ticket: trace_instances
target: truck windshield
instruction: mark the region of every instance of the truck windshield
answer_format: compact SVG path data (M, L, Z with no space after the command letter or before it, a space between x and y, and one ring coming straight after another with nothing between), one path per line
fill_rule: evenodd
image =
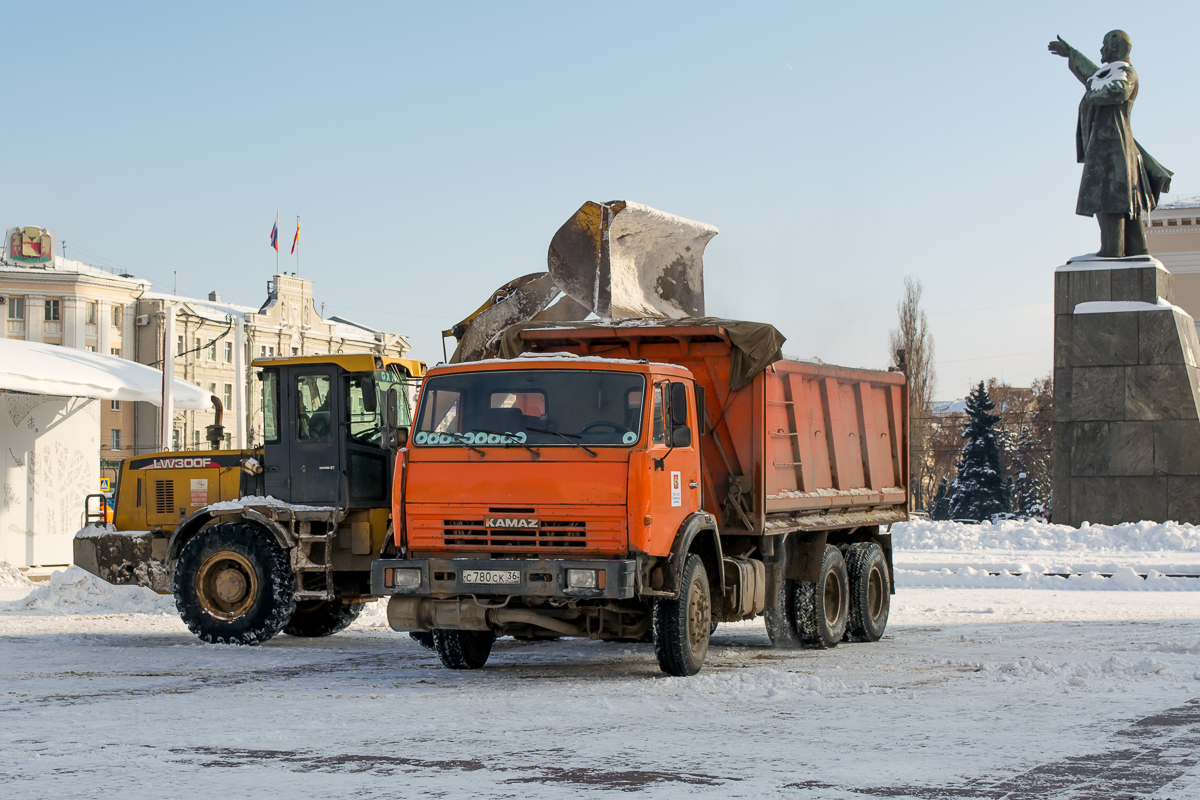
M558 369L464 373L428 378L423 391L413 443L419 446L499 446L521 444L570 447L575 444L630 447L640 439L645 377L634 373Z

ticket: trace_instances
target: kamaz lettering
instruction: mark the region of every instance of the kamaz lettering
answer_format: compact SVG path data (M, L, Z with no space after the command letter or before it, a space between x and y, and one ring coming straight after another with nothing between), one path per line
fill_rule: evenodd
M540 519L536 518L502 517L485 518L485 528L498 528L519 529L540 528Z

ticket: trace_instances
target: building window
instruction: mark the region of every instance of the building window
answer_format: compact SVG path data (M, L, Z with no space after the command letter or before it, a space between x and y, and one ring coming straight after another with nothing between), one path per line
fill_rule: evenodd
M177 338L177 349L176 356L182 355L184 350L184 337L180 334Z
M1153 220L1151 223L1152 227L1162 227L1163 225L1163 221L1161 220Z
M1188 226L1192 224L1192 220L1190 219L1183 219L1181 222L1182 225Z
M110 450L118 451L121 450L121 431L118 429L110 429Z
M231 434L227 433L224 435L224 439L225 449L231 449Z
M113 327L120 328L123 326L123 306L119 304L112 305L111 314L111 323Z
M232 342L226 342L224 348L224 363L232 363L233 359L233 346Z
M174 427L172 437L172 450L178 451L180 448L181 434L181 430Z
M1176 219L1171 219L1167 221L1167 226L1172 227L1177 226L1178 223Z
M227 410L231 409L232 405L232 396L233 388L231 383L225 383L223 387L223 398L224 408Z
M198 337L194 337L194 343L193 352L196 354L196 358L199 359L202 346L201 339Z
M60 301L56 299L52 300L48 298L45 302L45 321L60 321Z
M116 412L121 411L121 400L111 400L110 403L110 410Z
M200 449L200 434L198 429L193 429L193 449L197 450Z
M297 356L300 350L296 347L291 347L291 352L292 356Z
M96 301L87 301L85 304L85 323L89 325L95 325L97 321L97 305Z
M208 385L208 392L210 396L216 396L217 390L216 383L210 382Z
M217 361L217 346L216 339L209 343L208 354L208 360L213 361Z
M110 355L117 357L121 357L121 348L117 347L112 347L114 348L110 348Z
M13 320L25 320L25 297L9 297L7 315L8 319Z
M85 351L90 352L96 352L96 349L94 345L85 345L84 347Z

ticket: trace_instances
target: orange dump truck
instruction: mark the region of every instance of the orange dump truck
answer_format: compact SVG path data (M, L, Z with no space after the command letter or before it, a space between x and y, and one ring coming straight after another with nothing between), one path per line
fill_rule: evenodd
M497 635L540 639L572 635L611 640L653 640L660 667L668 674L689 675L700 671L715 623L765 616L768 633L777 646L832 647L845 638L875 642L884 632L892 589L889 523L907 518L907 399L904 375L782 359L782 336L767 324L700 319L513 326L500 344L500 358L430 368L412 426L390 433L400 447L393 491L394 537L372 568L372 593L387 597L390 626L430 641L447 668L483 667Z

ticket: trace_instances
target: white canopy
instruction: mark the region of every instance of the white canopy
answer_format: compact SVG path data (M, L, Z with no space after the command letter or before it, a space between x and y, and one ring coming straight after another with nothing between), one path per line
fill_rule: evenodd
M162 374L159 370L122 358L65 347L21 340L0 338L0 389L38 394L89 397L112 400L149 402L161 407L162 399ZM174 378L174 407L179 410L204 410L212 407L211 395L196 385Z

